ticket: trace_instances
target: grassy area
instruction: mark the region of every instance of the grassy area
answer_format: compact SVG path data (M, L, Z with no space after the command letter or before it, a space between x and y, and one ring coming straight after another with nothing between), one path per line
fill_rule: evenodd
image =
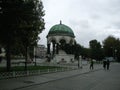
M61 68L63 67L51 66L29 66L28 65L27 70L43 70L50 69ZM9 71L24 71L25 69L25 67L23 66L14 66L16 67L11 67L11 70ZM6 72L6 68L4 67L0 67L0 72Z

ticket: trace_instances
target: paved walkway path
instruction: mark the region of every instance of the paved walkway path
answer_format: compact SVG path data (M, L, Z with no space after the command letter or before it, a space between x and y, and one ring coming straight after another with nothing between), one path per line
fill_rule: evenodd
M100 70L103 70L102 64L95 64L94 66L94 70L90 70L89 67L89 65L84 66L82 69L73 70L71 71L61 72L46 74L34 76L22 77L17 78L7 79L0 80L0 90L20 90L22 88L31 86L36 85L42 84L50 82L57 80L60 80L61 79L73 77L79 75L88 73Z

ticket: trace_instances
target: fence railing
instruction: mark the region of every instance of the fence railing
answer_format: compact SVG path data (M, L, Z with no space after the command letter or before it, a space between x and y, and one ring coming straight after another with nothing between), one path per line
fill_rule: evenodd
M37 63L38 66L56 66L60 68L45 69L43 70L33 70L23 71L19 71L5 72L0 72L0 79L12 78L26 76L37 75L51 73L56 72L60 72L65 71L74 70L78 68L77 63L67 64L62 64L48 63ZM87 65L87 63L83 63L82 65ZM16 66L20 66L18 65L13 65Z
M72 70L76 69L74 68L54 68L52 69L38 70L33 70L23 71L19 71L5 72L0 72L0 79L14 78L17 77L28 76L37 75L50 73L59 72Z

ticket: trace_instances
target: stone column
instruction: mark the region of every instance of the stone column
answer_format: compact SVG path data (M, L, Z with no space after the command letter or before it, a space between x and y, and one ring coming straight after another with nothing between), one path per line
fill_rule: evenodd
M56 54L59 54L59 44L57 42L56 49Z
M53 43L53 56L55 53L55 43Z
M50 54L50 44L47 44L47 54Z

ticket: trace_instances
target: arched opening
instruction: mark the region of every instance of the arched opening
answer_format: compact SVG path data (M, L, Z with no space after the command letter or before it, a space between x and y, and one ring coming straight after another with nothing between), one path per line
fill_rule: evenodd
M63 50L65 49L66 41L63 39L62 39L59 41L60 45L60 49Z
M55 53L56 49L56 41L54 40L51 41L52 45L51 44L52 48L52 57Z

